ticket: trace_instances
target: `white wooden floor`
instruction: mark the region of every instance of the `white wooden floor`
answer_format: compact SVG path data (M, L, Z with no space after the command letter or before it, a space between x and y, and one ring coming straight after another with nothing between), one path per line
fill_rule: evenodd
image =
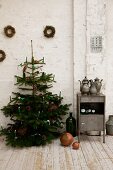
M72 146L66 147L64 147L60 145L60 141L58 140L53 141L52 143L42 147L33 147L21 149L16 149L9 147L5 146L5 142L0 137L0 170L110 170L108 169L113 170L113 136L106 136L106 143L104 144L102 140L102 136L93 136L81 135L81 139L80 148L79 150L74 150L70 147Z

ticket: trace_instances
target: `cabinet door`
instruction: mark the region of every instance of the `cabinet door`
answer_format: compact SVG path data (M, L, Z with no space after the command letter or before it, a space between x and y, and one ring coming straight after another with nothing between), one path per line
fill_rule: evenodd
M102 115L81 115L80 118L80 130L83 131L99 131L103 130L103 120L104 116Z

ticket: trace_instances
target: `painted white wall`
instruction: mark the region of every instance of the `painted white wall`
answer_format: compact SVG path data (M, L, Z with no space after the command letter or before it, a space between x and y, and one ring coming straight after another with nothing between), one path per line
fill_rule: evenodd
M113 82L113 2L112 0L108 0L106 6L106 56L107 60L106 64L107 70L106 75L107 73L106 86L106 94L107 98L106 102L107 106L106 111L108 115L111 114L113 114L113 84L112 86Z
M109 21L107 21L108 17L107 15L107 11L109 11L108 13L110 14L109 8L108 3L111 1L101 0L84 0L86 1L82 0L79 1L75 0L74 3L74 65L75 63L74 72L74 92L75 102L76 100L76 94L79 90L78 83L79 78L81 81L86 75L88 79L93 79L93 80L97 77L103 80L102 84L103 84L101 92L106 95L106 119L110 113L111 114L112 114L112 110L109 106L112 102L111 98L109 102L109 95L111 91L111 82L108 83L108 79L112 80L112 76L113 72L112 73L107 63L111 64L113 50L111 50L111 56L109 56L109 60L106 53L108 52L110 47L111 48L113 44L107 48L106 43L106 36L108 36L107 30L106 30L108 22L110 23L111 22L111 18L109 16ZM98 53L93 53L91 50L90 41L91 37L95 37L93 36L102 36L102 51ZM109 29L112 29L112 25L109 24ZM110 32L110 37L112 36L113 32ZM112 9L113 5L113 4L112 0L111 0L112 4L111 10ZM112 92L110 96L112 97ZM76 104L75 106L75 111L76 109ZM111 42L108 43L111 44ZM108 77L109 74L109 79Z
M74 14L74 32L73 50L74 72L74 102L74 106L75 116L76 114L77 106L76 95L79 91L80 93L80 84L78 80L82 80L86 75L86 64L87 66L86 59L86 43L87 39L86 34L86 15L87 5L86 0L74 0L73 6L74 10L73 12Z
M25 61L26 56L30 59L31 55L30 44L30 40L33 40L34 51L34 55L36 59L44 57L46 64L44 70L49 73L53 73L57 82L53 87L52 91L58 94L61 90L64 97L64 102L68 103L72 103L71 111L73 111L73 104L74 106L74 111L76 116L76 95L79 90L79 84L78 80L82 80L86 75L90 80L98 77L103 80L102 92L106 95L106 118L109 114L113 114L112 108L113 102L112 98L113 96L112 92L113 90L112 83L113 85L113 77L112 79L113 71L112 65L113 61L113 21L113 1L111 0L78 0L56 0L58 1L52 0L27 0L21 1L13 0L13 4L11 0L0 0L0 49L2 49L7 53L7 57L0 65L0 81L1 85L0 92L1 96L0 99L0 107L1 107L7 104L12 91L16 90L14 83L15 82L14 75L16 75L21 71L17 69L17 65L24 61ZM98 36L98 35L102 36L102 42L103 48L101 53L92 53L90 47L90 38L93 36ZM46 25L53 25L56 29L56 33L54 38L48 39L43 36L43 30ZM3 32L3 28L9 24L15 27L16 31L16 35L10 39L5 36ZM1 117L1 122L5 121L5 117Z
M56 0L58 1L52 0L23 0L25 1L19 0L0 0L0 22L1 20L0 29L0 49L4 50L7 55L5 60L0 63L0 85L1 83L0 90L0 108L6 105L9 101L10 96L12 95L12 91L16 91L16 87L14 86L15 80L14 75L20 74L21 69L16 67L22 62L24 62L26 57L31 58L31 54L30 43L31 39L33 40L34 56L36 59L40 59L44 57L46 64L44 67L44 71L48 73L53 73L57 82L53 84L52 92L59 94L60 90L64 99L64 103L73 103L73 76L72 43L72 1L68 0L67 1L63 0ZM43 30L46 25L51 25L55 27L56 33L54 38L49 39L43 36ZM3 28L8 25L15 26L16 32L15 37L9 38L4 35ZM4 116L0 116L0 120L3 125L6 120ZM71 106L70 111L73 111L73 106Z

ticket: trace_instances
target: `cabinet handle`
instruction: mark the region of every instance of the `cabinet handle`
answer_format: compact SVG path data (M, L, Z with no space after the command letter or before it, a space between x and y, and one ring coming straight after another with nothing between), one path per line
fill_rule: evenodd
M80 123L83 125L86 123L82 122Z

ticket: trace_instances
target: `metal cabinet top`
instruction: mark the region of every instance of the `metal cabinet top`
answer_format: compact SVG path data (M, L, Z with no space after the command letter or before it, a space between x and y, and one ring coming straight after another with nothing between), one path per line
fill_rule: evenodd
M105 95L104 94L94 95L83 95L80 93L77 94L78 100L80 100L80 102L105 102Z

